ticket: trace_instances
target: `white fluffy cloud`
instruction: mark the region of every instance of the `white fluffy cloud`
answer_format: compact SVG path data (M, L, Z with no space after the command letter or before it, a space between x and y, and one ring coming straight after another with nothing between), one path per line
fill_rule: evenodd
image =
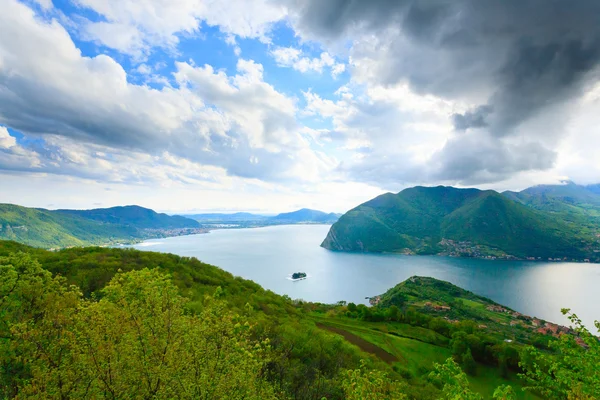
M159 156L165 152L181 159L222 168L230 175L271 180L284 179L315 179L316 172L330 165L317 156L305 157L313 152L303 139L295 120L296 107L293 99L284 96L263 80L262 66L250 60L239 60L236 75L230 76L209 66L197 67L187 63L177 63L175 77L180 87L165 87L160 90L128 83L127 74L117 62L108 56L83 57L63 27L56 21L45 22L35 18L33 11L24 5L12 0L0 0L4 12L0 16L0 36L16 38L11 41L0 41L0 123L27 134L49 138L53 135L90 145L100 145L120 151L125 150ZM312 173L295 175L298 162L313 163L306 169Z
M113 0L74 0L78 5L92 10L107 20L97 22L87 21L83 27L84 38L96 41L106 46L139 58L149 53L154 46L174 49L179 41L179 36L199 33L201 21L211 26L218 26L223 33L234 35L244 38L258 38L266 42L270 40L267 35L273 23L285 17L287 11L284 7L268 0L259 0L250 2L243 0Z
M345 71L345 64L336 62L335 58L327 52L322 52L319 57L312 58L307 56L304 56L302 50L292 47L277 47L271 51L271 54L279 66L290 67L303 73L311 71L313 72L322 73L324 68L329 68L331 72L332 77L336 77Z

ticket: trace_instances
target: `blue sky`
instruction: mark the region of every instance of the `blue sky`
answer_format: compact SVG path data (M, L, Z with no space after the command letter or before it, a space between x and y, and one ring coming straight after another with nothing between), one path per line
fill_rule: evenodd
M305 207L341 212L386 191L397 191L414 184L472 186L502 190L572 179L585 184L600 181L600 165L593 155L600 145L597 110L599 99L597 42L596 4L586 1L568 11L569 19L556 19L560 9L529 16L527 5L501 4L502 10L472 6L465 0L443 9L425 2L321 2L314 0L179 0L171 2L156 0L0 0L0 78L0 201L39 207L85 208L123 204L138 204L164 211L245 210L276 212ZM528 18L536 20L537 29L532 32Z

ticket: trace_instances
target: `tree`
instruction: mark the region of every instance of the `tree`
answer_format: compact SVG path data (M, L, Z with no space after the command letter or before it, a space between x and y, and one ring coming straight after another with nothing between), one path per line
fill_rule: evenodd
M466 374L462 371L460 367L452 358L448 358L444 364L434 364L434 371L429 374L431 380L442 389L443 399L450 400L482 400L481 395L472 392L469 387L469 383Z
M467 349L465 353L461 356L462 366L467 374L471 375L475 375L476 371L476 365L475 360L474 360L470 349Z
M567 315L574 327L574 334L564 334L548 343L553 353L548 354L539 350L532 346L528 347L523 353L520 365L524 371L522 375L529 383L528 390L541 393L545 397L551 399L591 399L600 398L600 341L584 327L581 320L567 309L562 309L563 314ZM594 325L600 332L600 324L597 320Z
M246 320L229 312L224 301L208 296L199 315L191 315L185 311L186 299L180 296L170 277L156 269L144 269L116 275L101 292L100 299L83 299L79 290L65 285L63 278L53 277L25 254L0 260L0 292L2 339L0 346L2 397L27 399L50 398L115 398L192 399L199 398L222 399L242 398L255 400L282 398L262 376L263 369L270 356L269 342L251 340L252 325Z
M361 364L358 369L346 371L342 384L347 400L400 400L408 398L402 393L402 386L397 382L390 379L384 372L368 368L365 361L361 359Z
M387 316L388 319L392 321L397 321L399 320L400 312L399 308L395 305L391 305L387 310L386 312Z
M348 311L352 312L353 313L357 311L357 307L356 304L351 302L352 303L348 303L347 307Z
M493 399L502 400L511 400L515 399L515 393L512 387L508 385L502 385L498 387L494 391L493 395Z

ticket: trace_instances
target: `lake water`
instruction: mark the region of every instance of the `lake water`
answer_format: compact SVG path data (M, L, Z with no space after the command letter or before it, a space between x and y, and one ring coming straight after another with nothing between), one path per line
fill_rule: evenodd
M236 275L253 281L277 293L314 302L332 303L342 300L358 303L366 303L365 297L378 295L413 275L428 276L444 280L489 298L525 314L560 323L567 322L559 310L564 307L570 308L580 316L588 327L592 327L594 319L600 319L600 264L556 263L462 259L444 257L364 254L331 252L319 246L330 228L326 225L290 225L248 229L223 229L204 234L149 240L132 247L142 250L165 252L196 257L204 262L215 265ZM292 272L307 272L307 280L292 281L287 278Z

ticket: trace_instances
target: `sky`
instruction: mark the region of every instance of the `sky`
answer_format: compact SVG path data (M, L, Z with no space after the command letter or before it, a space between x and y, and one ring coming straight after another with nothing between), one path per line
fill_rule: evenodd
M501 190L519 190L533 185L571 180L583 184L600 182L600 8L598 0L422 0L0 0L0 202L47 208L92 208L134 204L168 212L227 211L280 212L305 207L340 213L380 194L416 185L446 185Z

